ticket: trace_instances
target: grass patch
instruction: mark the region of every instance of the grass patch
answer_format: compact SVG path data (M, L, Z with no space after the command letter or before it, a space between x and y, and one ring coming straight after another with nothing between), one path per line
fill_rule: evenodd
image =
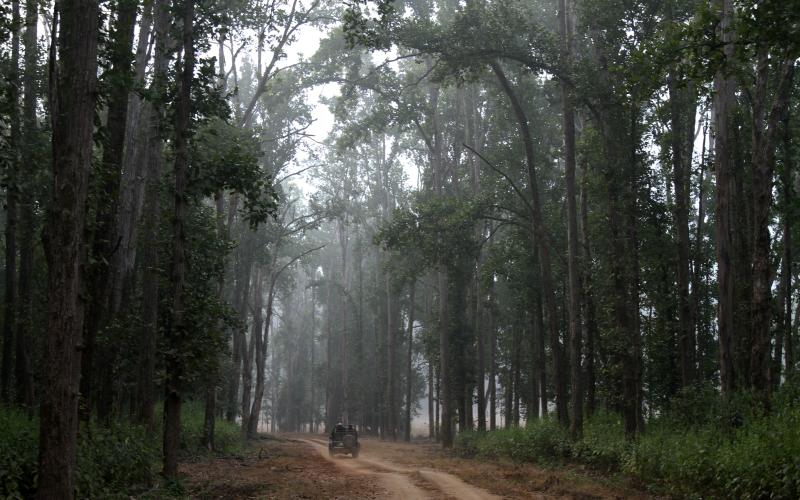
M621 418L612 412L601 412L586 421L582 438L575 441L569 439L567 432L551 419L533 421L525 427L483 432L463 432L456 438L456 452L462 456L481 458L502 458L545 465L572 463L584 464L608 473L621 472L636 479L653 492L681 498L698 498L787 499L800 498L800 390L788 383L772 400L770 411L766 412L746 394L724 401L714 393L699 391L677 398L671 410L648 423L646 431L634 441L626 440Z

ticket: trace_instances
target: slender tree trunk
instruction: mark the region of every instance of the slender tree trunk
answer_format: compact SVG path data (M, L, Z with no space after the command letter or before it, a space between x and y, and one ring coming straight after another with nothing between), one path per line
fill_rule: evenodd
M701 298L704 294L701 291L704 260L703 255L703 247L705 215L705 195L704 182L706 154L707 123L703 117L703 135L699 168L698 191L698 208L696 228L692 278L692 312L695 342L697 347L695 357L701 350L701 342L704 352L708 345L705 341L707 336L703 335L701 340L701 332L705 332L705 315L701 309ZM700 373L696 373L696 377L701 378L703 374L701 369Z
M674 75L670 74L668 79L671 132L671 147L673 174L673 183L675 195L675 221L678 245L677 252L678 256L677 263L679 330L679 353L681 377L681 385L685 388L690 386L694 379L694 339L689 292L689 243L688 198L684 176L685 169L683 155L684 133L682 125L684 118L682 114L684 107L681 99L682 95L678 90Z
M429 439L433 441L436 438L435 433L434 404L434 374L433 363L428 359L428 415L429 435Z
M553 356L556 397L556 408L558 420L564 426L569 425L569 420L567 406L567 384L563 362L563 350L559 337L557 308L553 284L548 235L544 222L536 172L533 141L529 128L526 114L517 96L501 68L497 63L493 63L492 68L509 100L517 118L520 136L525 146L525 150L529 181L528 185L532 200L532 212L535 238L539 253L539 259L541 275L540 283L544 297L545 307L547 314L548 335Z
M497 425L496 419L497 409L497 361L496 357L497 345L497 335L495 321L495 312L493 300L495 296L494 283L491 284L491 303L489 307L489 333L490 351L489 384L489 430L495 430Z
M178 470L178 456L180 441L181 388L182 364L179 357L182 352L183 336L189 334L185 331L184 318L184 295L186 263L185 258L185 228L186 190L188 177L191 106L191 92L195 61L193 24L194 20L194 0L186 0L183 9L183 63L180 73L181 77L176 116L176 126L174 180L174 192L173 239L171 279L173 299L172 321L167 330L167 340L173 354L165 356L166 377L165 382L164 423L164 445L163 474L167 477L176 477Z
M257 353L261 353L261 330L263 326L262 320L263 294L263 280L260 267L256 267L253 278L255 287L252 299L253 322L251 329L251 334L246 346L243 343L242 350L243 354L242 373L242 397L241 401L242 431L243 435L247 437L251 415L252 379L252 364L256 355L256 363L258 363ZM258 374L262 371L257 367Z
M581 211L581 228L582 236L581 240L583 260L583 295L585 318L586 347L585 362L586 408L588 416L593 416L596 406L595 341L597 337L597 324L592 282L592 264L593 260L591 250L588 223L588 166L583 165L580 197Z
M792 278L793 250L791 234L792 228L790 212L794 198L794 188L791 176L794 163L791 148L792 140L792 132L790 126L790 114L786 113L783 122L783 153L784 159L783 170L781 175L784 207L783 221L784 245L784 272L785 302L782 306L784 313L784 336L785 374L787 378L794 374L795 362L793 336L794 329L792 319L793 285Z
M252 438L257 436L262 403L264 397L266 381L265 380L266 375L265 370L268 351L269 333L272 320L274 303L276 281L278 276L273 272L270 278L270 288L266 305L266 316L263 327L263 335L260 335L257 343L256 362L256 383L252 405L247 423L247 437Z
M544 330L544 317L542 300L540 292L537 291L534 300L534 313L532 316L532 331L537 343L536 361L538 372L539 393L540 399L541 413L543 417L547 415L549 411L549 407L546 360Z
M0 397L5 405L9 405L11 401L12 364L14 347L15 305L15 284L17 276L16 253L17 198L18 194L17 171L20 165L21 134L19 102L20 31L21 21L19 0L12 0L12 32L11 67L8 75L10 110L10 141L11 159L4 181L6 188L5 266L5 288L4 292L2 368L0 372Z
M529 367L529 399L527 405L527 410L526 421L531 423L534 419L538 419L540 415L539 411L540 405L538 374L537 351L537 340L536 333L533 328L532 314L529 312L525 318L528 322L529 330L528 339L529 343L528 345L530 358Z
M169 7L166 0L157 0L155 6L155 55L151 88L153 97L151 113L147 115L150 129L148 146L150 150L146 156L148 161L145 191L143 205L144 235L145 241L157 241L160 222L160 199L164 160L165 120L165 96L167 80L167 62L169 18ZM160 264L157 245L145 245L142 258L142 319L141 338L142 344L138 393L139 397L139 407L138 418L150 434L155 433L155 383L156 355L158 332Z
M775 159L775 144L780 121L788 102L793 74L794 58L781 61L775 98L771 109L767 109L768 88L770 68L770 58L768 49L765 45L757 50L756 79L753 103L752 150L753 236L752 328L750 350L750 387L766 397L770 390L769 377L769 364L771 336L772 299L771 292L772 284L771 241L770 230L772 210L773 175Z
M237 415L239 386L243 357L246 353L245 344L245 333L243 328L235 328L232 335L232 371L228 391L228 398L226 414L226 420L233 423ZM250 278L252 262L249 253L241 248L247 240L240 239L240 245L238 249L237 261L235 267L237 275L233 293L233 307L242 323L246 323L247 311L247 304L249 297ZM235 204L229 208L229 219L228 228L233 223L230 212L235 211Z
M107 424L111 416L113 392L115 352L108 349L98 352L96 339L99 331L106 325L109 306L107 292L110 269L106 263L111 261L118 247L114 241L129 99L132 78L131 71L133 60L132 47L138 0L121 0L116 3L116 14L109 43L111 67L109 71L111 84L109 92L106 131L99 177L98 199L91 252L93 262L97 263L91 267L89 280L91 299L87 306L85 340L86 348L84 352L81 381L81 396L84 401L83 416L88 419L93 401L97 397L98 420ZM100 376L100 394L96 397L94 383L96 375ZM95 357L103 368L94 373Z
M21 157L22 164L27 166L27 174L20 179L21 202L20 235L20 260L19 264L15 361L15 371L17 403L27 409L29 415L33 416L34 391L29 333L32 325L32 309L31 292L34 250L35 218L35 198L34 185L37 181L38 170L34 157L38 130L36 121L38 44L37 37L38 15L38 2L34 0L26 0L25 33L23 38L25 70L23 78L24 91L22 120L23 130L23 145Z
M583 418L582 352L581 289L578 250L578 237L575 176L575 116L573 100L569 86L563 78L560 83L563 109L563 120L565 175L568 245L568 255L567 264L568 270L570 361L572 386L571 395L572 411L570 423L570 432L574 439L582 434ZM571 42L570 17L567 13L567 0L559 0L559 16L562 56L565 66L569 66L571 58Z
M483 321L483 310L482 306L480 285L478 277L476 275L475 284L475 326L477 334L476 339L476 345L478 361L477 388L478 424L478 431L486 431L486 360L485 343L484 339L485 335Z
M730 117L735 98L734 79L726 69L720 68L714 78L714 132L715 142L714 169L716 173L716 200L715 198L717 276L718 290L718 327L720 380L723 394L728 398L735 388L735 376L733 372L733 314L735 306L733 299L734 285L732 273L731 205L732 185L732 156L733 146L731 142ZM721 10L721 22L719 28L719 35L724 45L724 51L728 59L733 57L732 31L733 0L720 0Z
M39 445L38 488L37 494L40 499L73 498L75 493L75 470L80 366L84 311L83 282L86 253L84 237L89 174L91 169L94 114L97 91L97 45L99 25L99 4L92 0L77 0L58 4L53 24L58 27L59 68L53 67L55 90L52 118L53 182L52 200L45 237L45 248L48 266L48 317L43 361ZM59 8L62 20L58 24Z
M406 359L406 391L405 398L406 402L405 409L404 435L405 441L411 441L412 401L412 362L414 329L414 315L415 299L416 283L412 281L410 289L408 316L408 343Z

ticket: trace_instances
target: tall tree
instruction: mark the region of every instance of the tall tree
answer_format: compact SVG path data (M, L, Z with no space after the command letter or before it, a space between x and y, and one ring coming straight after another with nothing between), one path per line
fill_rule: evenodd
M188 333L184 326L186 270L185 226L188 171L189 167L189 142L191 130L191 99L195 60L194 33L194 0L184 0L182 4L182 62L177 73L181 75L176 114L175 135L174 191L173 195L174 199L172 223L172 258L170 278L172 297L172 307L171 322L167 329L167 341L171 348L166 358L165 400L164 407L163 474L168 477L176 477L178 470L178 455L180 443L181 396L181 382L182 370L180 357L182 340Z
M51 77L55 78L52 115L53 190L45 238L45 245L48 267L48 316L42 379L38 481L38 497L42 499L73 498L75 493L75 471L79 386L84 310L83 287L86 252L84 237L89 176L91 168L95 105L97 96L97 45L99 30L99 4L93 0L76 0L57 4L53 26L58 28L58 62L52 60Z

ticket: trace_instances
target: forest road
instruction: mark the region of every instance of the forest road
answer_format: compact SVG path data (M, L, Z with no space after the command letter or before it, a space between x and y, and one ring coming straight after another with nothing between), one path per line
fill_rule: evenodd
M387 492L385 498L406 500L417 499L434 499L453 498L461 500L499 500L503 498L468 484L457 477L448 473L431 469L410 467L396 464L377 455L377 449L369 446L369 441L363 440L362 449L357 459L346 457L329 457L326 441L314 439L299 439L303 442L313 447L320 455L345 471L362 475L373 476Z

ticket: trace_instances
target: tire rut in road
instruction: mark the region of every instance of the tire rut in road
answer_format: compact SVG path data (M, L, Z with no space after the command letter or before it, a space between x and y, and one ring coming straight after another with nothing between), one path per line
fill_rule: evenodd
M374 475L378 477L389 493L389 498L399 498L405 500L412 498L426 499L441 498L443 493L446 497L462 500L500 500L500 497L468 484L457 477L447 473L430 469L418 469L399 466L393 463L363 455L363 451L358 459L344 459L336 460L328 456L327 444L323 441L302 439L302 441L312 446L325 458L345 469L357 473ZM427 491L414 483L413 478L420 480L427 487L431 487L438 492Z

